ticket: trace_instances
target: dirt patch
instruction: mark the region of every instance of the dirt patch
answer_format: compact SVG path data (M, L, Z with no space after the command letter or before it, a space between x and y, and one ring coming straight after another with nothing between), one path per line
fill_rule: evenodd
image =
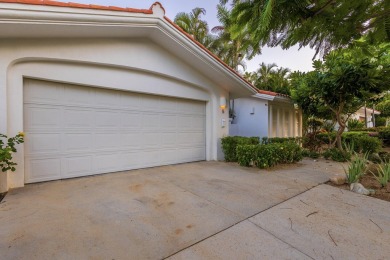
M375 190L375 194L369 196L376 198L390 202L390 183L388 183L386 187L382 187L379 183L373 176L369 174L366 174L361 177L360 182L365 188ZM333 186L343 189L348 190L350 190L350 186L349 184L337 185L334 184L329 181L327 184Z

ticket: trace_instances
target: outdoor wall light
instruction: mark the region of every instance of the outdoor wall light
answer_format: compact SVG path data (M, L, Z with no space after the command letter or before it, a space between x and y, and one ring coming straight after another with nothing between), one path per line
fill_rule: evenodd
M226 109L227 103L227 102L225 97L221 97L220 100L220 107L222 111L223 114L225 109Z

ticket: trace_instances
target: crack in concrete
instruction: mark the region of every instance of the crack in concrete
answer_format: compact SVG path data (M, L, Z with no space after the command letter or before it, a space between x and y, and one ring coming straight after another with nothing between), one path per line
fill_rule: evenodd
M285 241L279 238L270 232L266 230L249 220L251 218L266 211L278 206L279 205L292 199L311 190L320 185L324 184L325 182L316 185L287 199L280 202L256 213L225 228L217 232L198 241L175 252L171 254L166 257L163 257L163 259L167 259L189 248L202 242L223 232L237 225L246 221L247 221L253 224L257 227L265 231L280 241L281 241L286 244L295 249L299 252L312 259L314 259L314 258L301 251ZM207 201L209 201L198 195L193 193L190 191L187 192L189 192ZM173 184L182 189L188 191L187 190L175 184ZM210 202L217 206L220 206L216 204L214 204L216 203ZM232 212L236 214L238 213Z

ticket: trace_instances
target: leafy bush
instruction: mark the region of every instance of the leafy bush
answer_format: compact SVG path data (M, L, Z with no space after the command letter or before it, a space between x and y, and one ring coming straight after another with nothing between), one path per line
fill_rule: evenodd
M367 153L362 156L359 156L356 154L355 158L352 160L348 168L348 170L344 170L347 176L347 181L349 184L357 182L360 178L365 172L367 161L368 154Z
M347 123L348 125L348 130L352 130L362 128L365 126L364 122L362 122L357 119L350 119L350 121L349 119Z
M250 166L252 163L256 166L260 168L268 168L276 165L282 163L293 163L302 160L302 151L301 147L297 144L293 142L286 142L284 143L276 143L256 145L241 145L237 146L237 153L238 163L242 166Z
M302 142L302 138L300 137L288 137L290 138L273 137L274 138L263 137L261 141L262 144L280 143L290 142L294 142L298 144L301 144Z
M382 142L378 138L367 136L359 136L355 141L355 143L354 143L357 148L359 152L371 154L371 153L375 153L379 152L382 146Z
M314 159L316 159L320 157L320 153L319 153L315 151L311 151L307 149L303 149L301 154L302 154L303 157L308 157Z
M344 151L340 150L337 148L333 148L326 150L323 154L324 158L327 159L331 158L334 161L341 162L345 162L350 160L351 159L351 155L348 151Z
M5 135L4 134L0 134L0 167L3 173L9 170L11 171L15 171L16 170L15 166L18 165L12 161L12 154L16 152L17 152L16 145L24 142L24 133L20 132L20 133L15 136L16 137L9 138Z
M382 166L379 166L378 176L371 172L372 174L382 186L383 187L385 187L390 180L390 163L386 163Z
M255 145L260 143L259 137L247 137L233 136L229 136L221 139L223 153L224 151L225 161L230 162L237 162L237 158L236 149L238 145L251 145L249 144Z
M258 149L258 145L238 145L236 149L237 159L238 162L240 166L250 167L256 158L256 154Z
M353 145L355 153L356 152L361 152L365 153L367 152L371 153L375 153L379 151L381 148L382 144L380 140L378 138L369 136L369 132L366 132L360 131L358 132L346 132L342 134L342 142L348 145L349 147L352 143ZM332 143L335 139L335 133L322 133L317 135L317 138L323 142L324 143Z
M379 137L386 145L390 145L390 127L387 127L379 129Z
M378 116L380 117L376 117L375 120L375 125L378 127L382 126L386 126L386 121L387 121L386 117L384 117Z

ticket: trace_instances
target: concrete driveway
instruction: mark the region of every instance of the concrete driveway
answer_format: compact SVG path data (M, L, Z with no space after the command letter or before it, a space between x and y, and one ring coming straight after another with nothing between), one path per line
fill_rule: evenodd
M236 165L220 162L203 162L153 168L31 185L10 192L0 205L0 259L160 259L164 258L185 259L344 259L358 258L383 259L390 257L390 204L325 185L318 185L328 180L327 172L342 172L341 166L335 163L306 161L296 165L287 166L271 171L243 168Z

